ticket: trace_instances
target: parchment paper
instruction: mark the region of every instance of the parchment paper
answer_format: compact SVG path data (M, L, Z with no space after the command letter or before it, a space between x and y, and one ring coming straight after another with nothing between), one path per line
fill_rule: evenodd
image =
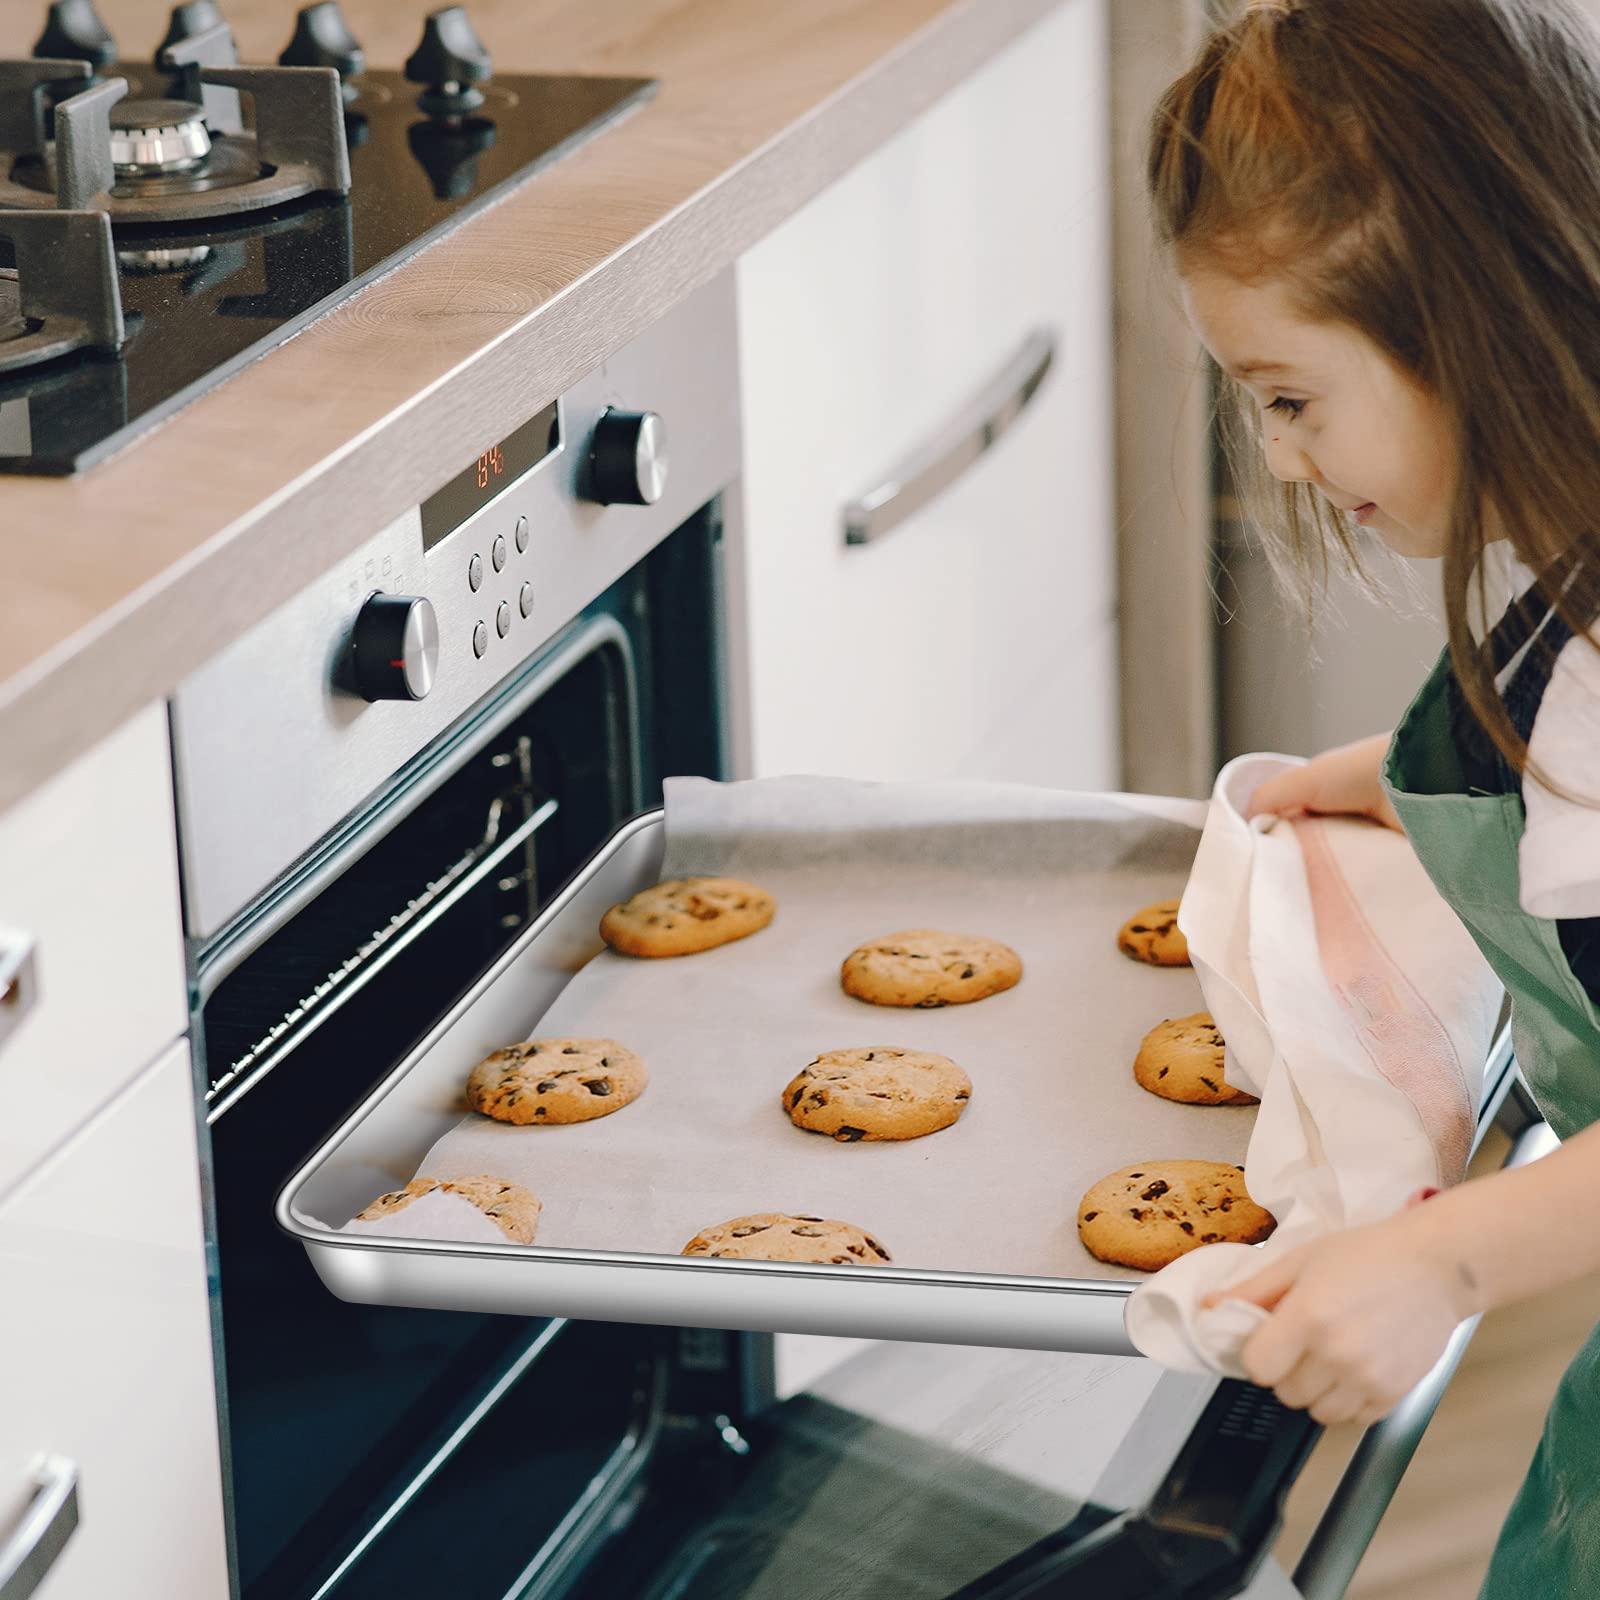
M751 1211L778 1210L851 1220L880 1238L898 1265L956 1271L1075 1277L1143 1277L1096 1261L1077 1241L1076 1208L1084 1189L1108 1172L1140 1160L1193 1156L1243 1162L1254 1109L1170 1104L1137 1087L1130 1068L1142 1035L1157 1022L1204 1006L1193 972L1135 964L1115 948L1117 927L1145 903L1181 893L1199 837L1202 803L1154 802L1006 785L867 783L787 777L733 784L676 778L666 784L666 875L729 874L760 882L779 902L774 923L756 935L699 955L644 961L602 951L572 980L533 1035L615 1037L645 1058L651 1079L642 1098L617 1113L577 1126L515 1128L472 1113L435 1144L417 1171L443 1179L485 1172L527 1185L545 1202L536 1245L678 1254L697 1230ZM960 1063L974 1082L971 1103L955 1126L913 1141L843 1143L795 1128L779 1104L784 1085L822 1050L880 1044L936 1051ZM1012 944L1025 963L1018 987L980 1002L925 1011L873 1006L846 996L838 983L840 961L863 940L918 926L985 935Z

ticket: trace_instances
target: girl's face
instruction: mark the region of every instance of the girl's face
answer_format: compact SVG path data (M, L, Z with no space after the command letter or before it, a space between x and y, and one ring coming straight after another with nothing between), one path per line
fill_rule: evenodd
M1281 481L1310 483L1331 503L1380 536L1398 555L1439 558L1445 549L1455 479L1454 444L1447 417L1437 398L1356 330L1344 324L1307 321L1293 309L1288 290L1278 281L1245 282L1216 271L1193 271L1183 277L1184 300L1191 323L1219 365L1242 383L1261 408L1262 441L1268 468Z

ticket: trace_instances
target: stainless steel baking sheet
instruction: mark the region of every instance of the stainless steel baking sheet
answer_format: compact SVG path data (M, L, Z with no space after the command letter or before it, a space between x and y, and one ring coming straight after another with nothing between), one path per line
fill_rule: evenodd
M1129 1069L1141 1035L1157 1021L1202 1007L1193 972L1136 965L1115 950L1114 930L1137 907L1183 888L1204 806L996 785L869 785L817 778L728 784L672 780L665 810L631 822L451 1015L289 1182L277 1209L334 1292L351 1299L554 1315L1060 1349L1126 1351L1121 1305L1140 1275L1095 1262L1076 1239L1076 1201L1093 1180L1132 1161L1184 1155L1243 1161L1253 1110L1172 1105L1138 1089ZM955 1126L917 1141L844 1144L793 1128L779 1105L782 1086L821 1050L878 1043L936 1050L960 1062L974 1081L970 1108ZM462 1111L461 1084L488 1049L534 1033L614 1036L645 1056L652 1081L638 1102L611 1116L571 1127L514 1128ZM1016 989L976 1004L925 1011L866 1006L838 988L839 961L861 939L923 925L1004 938L1022 953L1026 973ZM645 884L690 870L759 880L780 902L775 923L759 935L693 957L643 962L605 952L594 930L605 908ZM527 1184L545 1204L535 1246L402 1238L404 1212L383 1231L344 1226L369 1199L421 1172L444 1177L487 1171ZM676 1253L700 1227L753 1210L790 1210L854 1220L887 1244L894 1264L866 1269L685 1258Z

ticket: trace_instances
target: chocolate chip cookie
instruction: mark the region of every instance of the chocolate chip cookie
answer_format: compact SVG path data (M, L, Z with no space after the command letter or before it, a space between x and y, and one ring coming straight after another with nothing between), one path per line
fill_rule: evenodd
M1192 1105L1256 1104L1258 1098L1225 1082L1225 1044L1209 1012L1201 1011L1180 1018L1164 1020L1145 1035L1133 1065L1135 1079L1144 1089L1164 1098Z
M1190 966L1186 937L1177 927L1179 900L1175 898L1158 902L1144 908L1127 921L1118 932L1118 948L1133 959L1160 966Z
M498 1226L510 1241L525 1244L533 1242L542 1205L533 1193L521 1185L487 1175L476 1175L450 1180L421 1177L412 1180L402 1189L382 1194L356 1215L355 1221L376 1221L404 1209L421 1196L436 1191L458 1194L469 1201Z
M964 1070L943 1055L884 1046L824 1052L792 1079L783 1092L782 1103L795 1126L845 1142L912 1139L949 1127L961 1116L971 1096L971 1082Z
M666 880L641 891L606 912L600 924L600 935L611 948L625 955L650 958L671 957L704 951L755 933L772 922L776 901L765 891L743 880L721 877L692 877Z
M841 980L844 991L859 999L884 1006L931 1008L980 1000L1015 986L1022 975L1022 961L1014 950L997 940L922 928L890 934L857 947L842 963Z
M876 1239L852 1223L820 1217L779 1213L759 1213L740 1217L703 1229L683 1248L682 1255L871 1266L891 1260L889 1253Z
M648 1080L644 1062L635 1053L611 1039L544 1038L526 1041L497 1050L472 1069L465 1092L472 1109L500 1121L522 1125L576 1123L598 1118L620 1110L642 1095Z
M1089 1252L1102 1261L1152 1272L1204 1244L1219 1242L1257 1243L1269 1236L1277 1224L1272 1215L1249 1198L1241 1166L1206 1160L1154 1160L1121 1169L1096 1182L1083 1196L1078 1213L1078 1235Z

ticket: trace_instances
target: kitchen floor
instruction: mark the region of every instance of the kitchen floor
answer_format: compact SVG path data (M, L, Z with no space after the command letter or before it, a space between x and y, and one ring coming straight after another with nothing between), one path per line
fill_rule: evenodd
M1600 1317L1599 1275L1485 1316L1352 1583L1347 1600L1472 1600L1483 1575L1501 1522L1524 1475L1539 1436L1546 1407L1569 1360ZM1330 1430L1296 1485L1276 1552L1284 1568L1291 1571L1314 1525L1316 1508L1325 1502L1361 1432L1348 1426ZM1496 1130L1486 1140L1472 1171L1493 1170L1504 1156L1505 1140Z

